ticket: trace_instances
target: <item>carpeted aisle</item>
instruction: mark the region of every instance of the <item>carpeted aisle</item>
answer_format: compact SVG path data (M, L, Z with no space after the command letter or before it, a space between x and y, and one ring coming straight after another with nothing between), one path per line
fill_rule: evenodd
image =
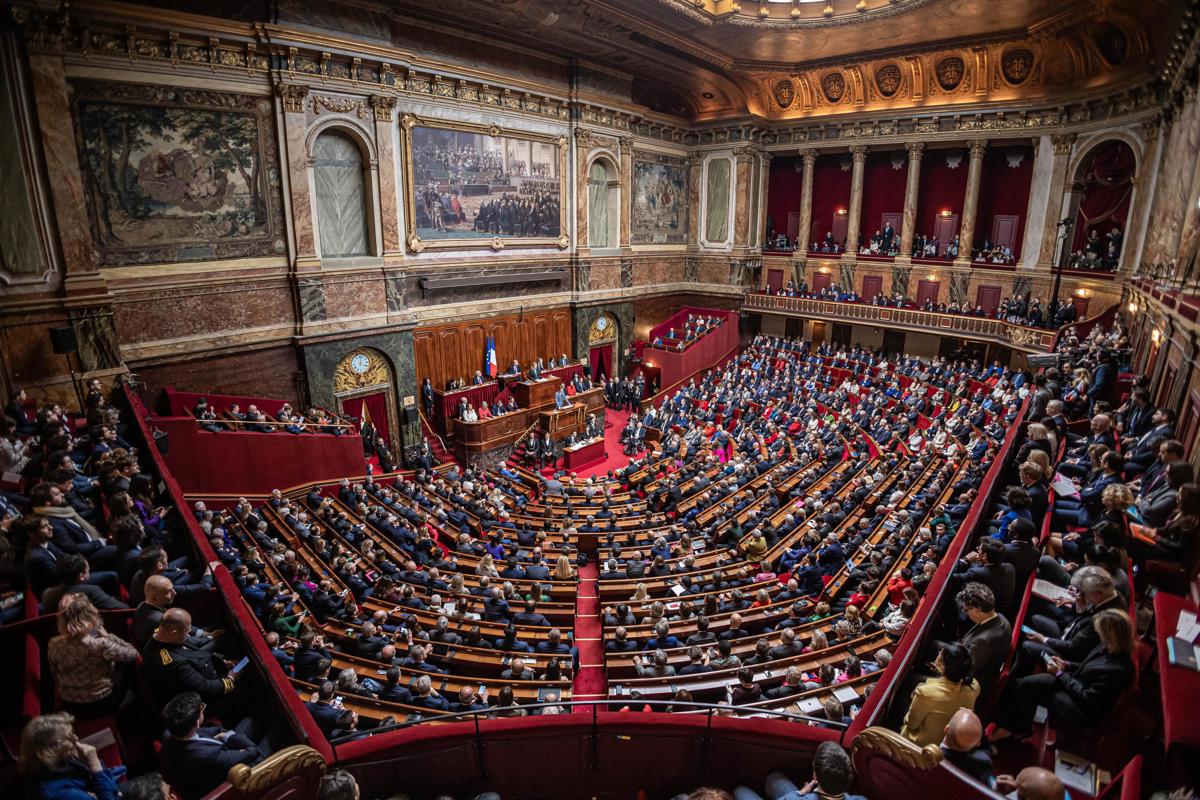
M629 419L630 412L608 409L606 414L605 437L605 446L606 458L590 467L577 471L577 475L580 479L598 475L605 475L608 471L626 467L630 458L623 453L623 445L619 442L619 438Z
M574 640L579 652L580 667L573 681L572 700L579 701L596 700L606 696L606 683L599 600L598 595L598 569L593 562L579 569L579 581L577 593ZM591 713L591 706L577 706L573 709L575 713Z

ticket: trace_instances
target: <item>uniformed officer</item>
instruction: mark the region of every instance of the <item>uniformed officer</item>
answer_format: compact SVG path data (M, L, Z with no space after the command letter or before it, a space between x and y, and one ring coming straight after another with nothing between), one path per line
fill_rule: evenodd
M184 692L197 692L206 703L215 706L234 692L239 674L225 674L228 668L220 655L194 648L186 644L192 621L189 612L178 608L169 608L164 613L154 634L147 643L143 653L143 680L151 696L149 700L157 710L163 707L174 697Z

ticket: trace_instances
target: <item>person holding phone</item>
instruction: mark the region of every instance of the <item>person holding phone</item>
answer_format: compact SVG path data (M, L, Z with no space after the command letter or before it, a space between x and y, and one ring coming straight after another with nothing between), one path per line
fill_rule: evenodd
M156 630L143 651L142 671L149 701L154 708L162 708L174 697L184 692L195 691L207 703L234 711L234 704L226 701L235 691L239 681L247 671L229 672L230 665L221 654L197 649L186 643L192 620L189 612L178 608L170 608L165 611Z
M223 782L230 768L238 764L254 765L269 753L240 730L225 730L218 726L204 726L206 705L196 692L185 692L172 699L162 711L167 730L164 736L161 756L164 776L182 800L197 800L210 792Z

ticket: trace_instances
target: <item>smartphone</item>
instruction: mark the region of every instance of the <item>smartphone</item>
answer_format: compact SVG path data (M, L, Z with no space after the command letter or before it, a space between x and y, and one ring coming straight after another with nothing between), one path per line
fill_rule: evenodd
M1022 625L1020 629L1023 634L1030 635L1036 634L1037 632L1036 630L1026 625Z
M235 675L239 673L248 665L249 661L249 657L243 657L238 663L233 666L230 672Z
M484 684L480 684L478 688L478 693L481 694L485 693L486 689L486 687Z
M1048 666L1052 663L1053 656L1048 653L1043 653L1042 658L1043 662Z

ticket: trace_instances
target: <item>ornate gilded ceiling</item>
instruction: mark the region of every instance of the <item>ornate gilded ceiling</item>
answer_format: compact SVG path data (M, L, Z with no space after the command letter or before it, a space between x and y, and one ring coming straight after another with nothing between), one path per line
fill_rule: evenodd
M493 40L579 60L629 75L633 100L659 112L704 121L751 115L773 121L820 115L1033 100L1125 85L1148 78L1156 52L1163 48L1171 0L443 0L388 0L387 7L400 19L451 30L469 31L475 41Z

